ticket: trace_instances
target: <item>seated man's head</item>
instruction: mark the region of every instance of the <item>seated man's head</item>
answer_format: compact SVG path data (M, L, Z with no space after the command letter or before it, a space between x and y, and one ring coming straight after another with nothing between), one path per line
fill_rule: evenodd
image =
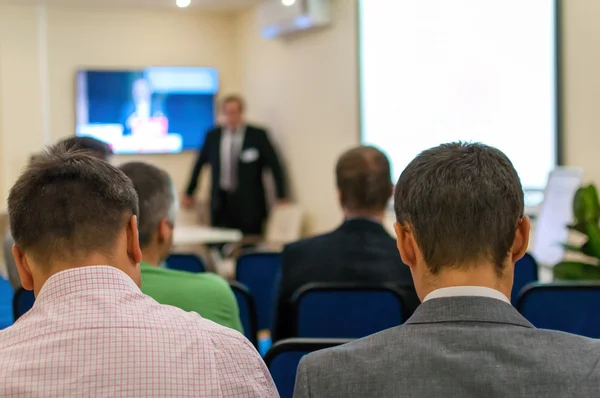
M137 218L138 212L138 198L132 183L121 171L107 163L83 152L69 152L61 145L57 145L46 152L29 165L9 192L8 207L10 228L15 241L13 252L23 287L37 294L47 279L54 274L65 269L93 265L107 265L119 268L139 284L141 253L138 240Z
M144 261L152 265L158 265L167 258L172 248L174 223L178 207L177 195L173 184L168 174L154 166L140 162L130 162L119 167L132 181L139 198L139 237Z
M336 181L340 203L344 211L346 217L365 217L382 218L393 191L390 170L390 164L385 154L373 147L361 146L347 151L339 159L336 166Z
M65 150L72 151L81 151L86 152L90 155L108 162L113 154L111 147L106 143L91 137L70 137L59 141L58 145L62 145Z
M399 248L403 261L410 267L419 296L422 300L430 291L444 287L469 285L491 287L510 297L513 280L514 264L527 252L530 224L528 218L523 216L524 208L523 190L517 173L509 159L500 150L481 144L449 143L422 152L404 170L397 183L394 197L397 222L395 226Z
M111 147L106 143L91 137L82 137L74 136L63 139L58 142L57 146L61 146L64 150L71 151L78 151L85 152L89 155L105 161L109 161L113 154ZM41 153L36 153L30 157L30 162L36 162L39 158L45 155Z

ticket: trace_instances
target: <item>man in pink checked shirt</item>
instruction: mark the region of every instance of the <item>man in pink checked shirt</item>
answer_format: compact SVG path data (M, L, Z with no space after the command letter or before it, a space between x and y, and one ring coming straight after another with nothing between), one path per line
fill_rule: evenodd
M13 251L23 287L34 291L37 298L34 307L11 327L0 332L0 397L278 397L275 386L262 360L248 341L237 332L173 307L160 305L139 290L141 254L137 229L138 199L131 181L119 170L105 162L82 153L70 153L60 148L54 148L29 166L11 190L8 201L10 225L15 241Z

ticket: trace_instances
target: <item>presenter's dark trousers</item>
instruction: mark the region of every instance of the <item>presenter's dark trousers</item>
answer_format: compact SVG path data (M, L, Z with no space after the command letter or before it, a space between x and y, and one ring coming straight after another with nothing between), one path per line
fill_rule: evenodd
M258 219L251 214L243 214L243 200L238 192L229 192L220 190L219 205L212 211L212 225L216 227L225 228L229 228L241 230L244 235L261 235L264 219Z

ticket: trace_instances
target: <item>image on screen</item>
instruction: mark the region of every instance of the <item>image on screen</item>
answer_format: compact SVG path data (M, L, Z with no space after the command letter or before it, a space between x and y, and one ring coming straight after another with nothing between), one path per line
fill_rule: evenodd
M451 141L482 142L499 148L510 158L518 172L525 190L543 190L550 172L557 164L557 26L556 3L551 0L393 0L359 0L360 37L361 139L364 144L373 145L385 150L391 161L395 181L410 161L423 150Z
M143 70L131 71L84 70L77 72L77 107L76 111L78 136L90 136L108 143L116 154L151 153L177 153L183 150L194 150L199 148L204 141L205 133L215 125L215 95L218 90L218 75L216 69L196 67L151 67Z

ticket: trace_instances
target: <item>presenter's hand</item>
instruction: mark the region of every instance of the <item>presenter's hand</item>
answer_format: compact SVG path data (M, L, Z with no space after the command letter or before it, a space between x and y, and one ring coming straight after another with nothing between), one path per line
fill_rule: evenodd
M195 201L193 197L191 196L186 195L181 198L181 206L185 209L189 209L187 210L194 208L195 204Z

